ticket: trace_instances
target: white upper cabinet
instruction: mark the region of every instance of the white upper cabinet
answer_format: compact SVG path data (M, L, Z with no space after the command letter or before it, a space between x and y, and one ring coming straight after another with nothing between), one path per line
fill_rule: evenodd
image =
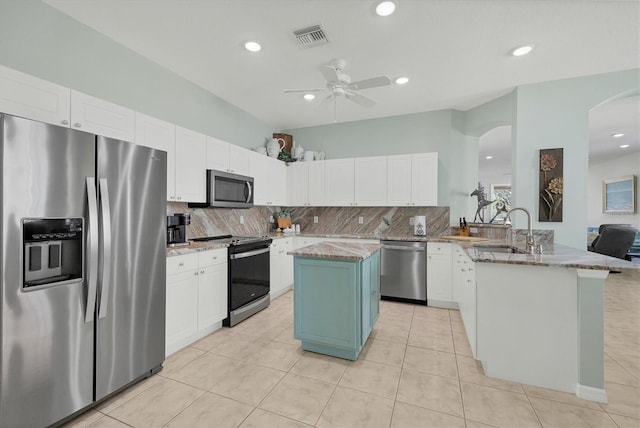
M387 180L387 206L402 206L406 205L417 206L437 206L438 170L438 158L437 153L424 153L420 154L387 156L388 175Z
M289 194L288 205L297 206L321 206L325 204L325 161L314 161L312 162L298 162L292 163L287 167Z
M354 159L337 159L324 161L325 165L326 201L326 206L350 206L354 205Z
M206 165L207 169L211 169L243 175L249 175L249 155L250 151L241 147L231 144L213 137L207 137L207 156Z
M175 149L175 125L171 123L167 122L136 112L135 117L135 138L136 144L165 151L167 154L167 201L176 201L176 172Z
M175 155L176 169L176 200L186 202L206 202L206 168L207 146L207 137L203 134L180 127L176 125L176 150Z
M356 158L354 162L354 194L355 204L359 206L385 206L387 202L387 158L383 156L376 157Z
M118 105L72 90L71 91L71 128L80 130L115 139L133 142L135 133L134 126L135 121L134 116L134 111Z
M326 202L325 161L308 162L308 203L312 206L324 206Z
M412 155L395 155L387 157L387 197L388 205L393 206L398 206L411 205L412 199Z
M71 93L70 89L0 65L0 112L48 123L66 127L70 127L70 111Z
M414 205L423 206L438 206L438 153L423 153L412 155L412 200Z
M286 205L286 192L287 172L285 163L276 159L254 152L248 152L249 158L249 176L253 177L254 181L254 205L267 205L282 206Z
M297 206L304 206L309 205L308 200L309 186L309 165L313 162L294 162L288 166L287 170L289 187L288 201L288 205Z

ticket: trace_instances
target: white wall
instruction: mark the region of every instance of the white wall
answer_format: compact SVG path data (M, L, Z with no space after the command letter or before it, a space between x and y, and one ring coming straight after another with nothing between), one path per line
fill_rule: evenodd
M603 190L603 181L607 179L630 175L640 176L640 151L612 159L596 162L589 161L588 189L587 210L587 225L595 227L605 223L633 224L640 229L640 214L638 213L631 215L607 215L602 212ZM636 210L640 210L640 194L636 188Z

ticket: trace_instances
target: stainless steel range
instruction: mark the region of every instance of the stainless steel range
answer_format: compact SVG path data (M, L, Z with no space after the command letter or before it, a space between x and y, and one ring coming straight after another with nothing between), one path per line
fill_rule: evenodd
M270 245L273 239L266 237L250 237L226 235L207 237L191 239L195 242L214 241L229 245L228 250L228 316L223 322L224 326L232 327L270 305Z

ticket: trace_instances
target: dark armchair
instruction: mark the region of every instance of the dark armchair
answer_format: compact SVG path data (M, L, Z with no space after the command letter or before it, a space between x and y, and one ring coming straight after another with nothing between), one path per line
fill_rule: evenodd
M616 224L602 224L599 229L599 234L588 247L588 251L590 251L617 258L624 259L627 253L634 242L636 236L637 230L634 225Z

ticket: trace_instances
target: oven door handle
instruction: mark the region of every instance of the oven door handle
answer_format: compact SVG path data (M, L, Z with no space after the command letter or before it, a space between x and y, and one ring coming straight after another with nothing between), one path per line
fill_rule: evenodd
M231 260L244 258L262 254L268 253L270 252L270 248L266 248L264 249L260 249L247 252L244 252L236 254L231 254L229 257Z

